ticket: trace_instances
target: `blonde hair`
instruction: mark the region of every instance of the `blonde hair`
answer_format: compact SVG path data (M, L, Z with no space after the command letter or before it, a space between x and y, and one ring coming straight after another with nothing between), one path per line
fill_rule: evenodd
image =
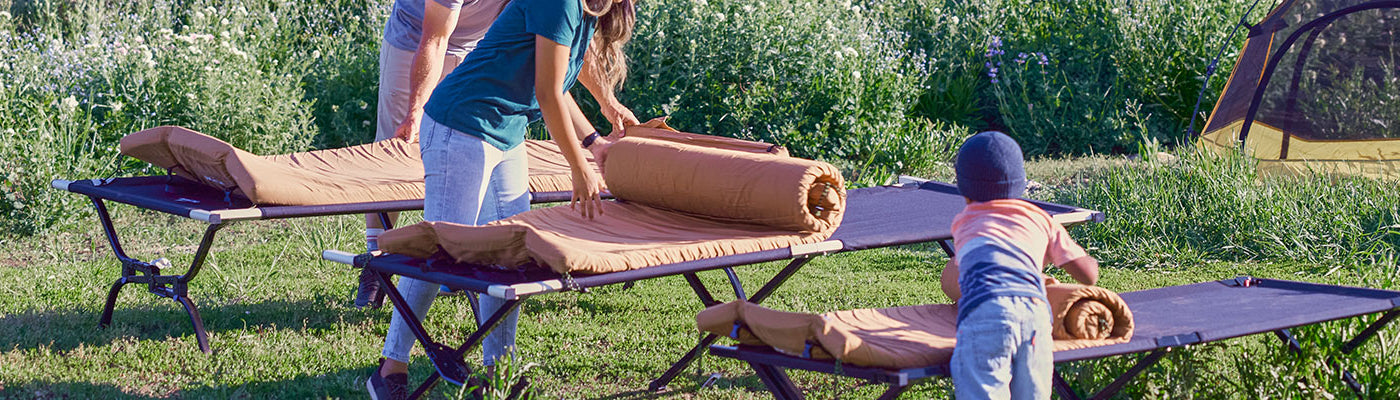
M628 72L623 47L630 40L635 23L635 12L633 0L622 0L614 3L614 0L581 0L584 12L598 18L595 33L588 50L593 61L592 70L593 78L610 92L615 92L626 78Z

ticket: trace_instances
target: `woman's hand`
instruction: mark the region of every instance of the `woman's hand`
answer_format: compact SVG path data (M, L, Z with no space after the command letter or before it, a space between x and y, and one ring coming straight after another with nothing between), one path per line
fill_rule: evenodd
M605 162L610 148L615 142L605 137L600 136L595 140L591 146L587 148L593 155L594 162L598 167L598 171L605 171Z
M640 124L639 120L635 116L631 110L619 103L615 103L610 106L601 107L601 110L612 126L612 134L619 138L625 136L625 127Z
M572 168L573 195L570 204L571 208L580 212L584 218L591 219L602 214L603 201L600 195L605 188L602 178L592 168Z

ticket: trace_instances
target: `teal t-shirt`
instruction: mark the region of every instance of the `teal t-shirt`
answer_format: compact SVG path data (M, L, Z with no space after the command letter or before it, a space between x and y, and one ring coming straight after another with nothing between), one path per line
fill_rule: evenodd
M570 57L563 87L566 92L575 82L594 31L596 18L583 13L581 0L514 0L508 4L477 46L462 63L437 85L424 108L425 114L439 123L458 131L481 138L499 149L510 150L524 141L528 123L542 117L535 94L536 58L535 44L536 34L571 48Z

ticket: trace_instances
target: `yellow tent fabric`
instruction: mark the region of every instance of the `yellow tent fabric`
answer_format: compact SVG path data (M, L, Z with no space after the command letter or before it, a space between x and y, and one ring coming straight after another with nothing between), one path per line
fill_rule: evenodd
M1229 80L1198 141L1198 146L1221 155L1238 151L1259 161L1260 172L1279 175L1324 174L1360 175L1379 179L1400 180L1400 55L1400 34L1393 29L1393 22L1400 18L1400 6L1359 0L1287 0L1254 25Z

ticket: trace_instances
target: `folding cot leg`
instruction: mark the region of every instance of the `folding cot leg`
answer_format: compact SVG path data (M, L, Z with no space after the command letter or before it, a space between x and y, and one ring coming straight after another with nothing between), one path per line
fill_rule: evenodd
M796 387L786 373L780 368L775 366L753 362L747 363L755 370L757 375L777 400L802 400L804 397L801 392Z
M467 366L464 360L464 354L481 344L484 339L505 317L519 306L520 300L509 300L495 313L483 323L479 324L478 329L460 346L455 348L433 341L418 317L409 307L387 273L376 272L383 286L384 291L396 310L408 324L410 330L424 348L434 366L435 372L415 390L410 398L419 398L434 387L439 379L458 385L465 385L471 377L471 368Z
M196 277L212 246L215 235L224 226L220 224L211 224L207 226L193 260L184 275L161 275L161 265L149 263L127 256L121 246L119 238L104 201L99 198L90 196L114 254L122 264L122 275L111 287L99 321L99 327L110 327L116 301L122 288L128 283L145 283L149 292L160 297L168 298L182 305L191 321L200 350L209 355L212 351L208 343L208 336L197 308L188 294L188 283Z
M1081 400L1081 398L1075 393L1073 389L1061 375L1057 369L1052 376L1052 388L1055 394L1059 395L1062 400Z
M1148 368L1155 364L1169 352L1171 348L1157 348L1141 359L1125 372L1100 391L1088 398L1092 400L1109 399L1122 390L1125 385ZM1067 383L1056 372L1053 378L1057 381L1056 390L1063 398L1074 400L1080 399L1073 392Z
M899 386L891 385L882 395L876 399L879 400L894 400L899 398L910 386L908 385L903 386Z
M1367 326L1365 329L1354 338L1343 345L1342 350L1343 354L1350 354L1379 332L1383 328L1398 317L1400 317L1400 309L1393 309L1384 314L1376 321ZM1341 371L1341 378L1353 391L1359 398L1364 398L1363 387L1361 384L1349 370L1344 369L1341 363L1335 359L1329 357L1328 363L1334 368Z
M699 341L699 343L677 361L659 377L651 382L648 387L650 391L656 392L665 390L668 384L672 381L701 354L710 345L718 339L718 335L708 334ZM752 303L758 304L774 292L798 270L814 258L809 256L794 259L747 300ZM694 274L686 274L687 280L705 305L709 306L717 303ZM742 296L742 288L738 285L737 275L732 278L737 291L736 295Z

